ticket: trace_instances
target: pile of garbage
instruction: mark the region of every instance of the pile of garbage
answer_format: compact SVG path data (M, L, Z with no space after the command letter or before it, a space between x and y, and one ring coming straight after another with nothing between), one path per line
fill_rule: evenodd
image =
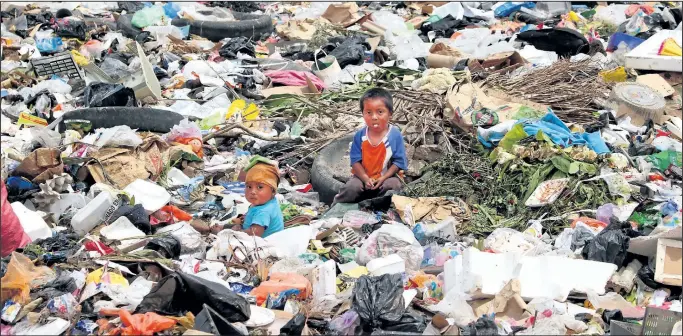
M680 3L576 4L568 2L365 2L263 3L241 2L2 2L0 16L2 22L1 117L1 327L3 335L145 334L184 335L225 334L417 334L512 335L585 334L681 334L682 304L682 68ZM402 189L355 203L331 203L340 186L351 178L349 143L364 123L360 97L375 86L385 88L393 97L392 120L403 136L408 164L401 176ZM245 192L248 171L256 164L272 165L279 174L274 199L282 214L283 230L254 236L238 228L251 208Z

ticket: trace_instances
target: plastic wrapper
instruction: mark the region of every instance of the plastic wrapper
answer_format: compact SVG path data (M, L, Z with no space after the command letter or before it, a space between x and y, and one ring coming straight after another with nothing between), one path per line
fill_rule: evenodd
M53 280L56 277L54 271L47 267L43 266L34 266L30 259L22 254L13 252L5 274L0 281L2 282L1 295L1 301L4 302L9 299L22 304L28 303L30 299L29 295L31 289L45 284Z
M365 224L373 224L378 223L378 220L374 214L356 210L353 210L346 213L343 218L342 224L347 227L350 227L355 229L359 229Z
M541 241L530 235L522 233L513 229L507 228L497 228L484 240L484 247L491 250L496 253L518 252L525 253L541 243Z
M393 35L391 32L386 32L384 36L385 40L391 51L391 53L396 55L396 60L401 61L428 56L429 52L429 48L420 38L416 33L409 33L398 36ZM339 61L341 67L341 60L340 62ZM339 57L337 57L338 61Z
M399 322L405 310L403 295L403 283L401 274L386 274L378 277L362 276L357 280L353 290L353 294L352 309L357 312L361 320L361 324L366 331Z
M250 316L250 309L248 301L243 297L226 289L223 285L188 274L177 272L162 278L151 291L142 301L138 307L135 313L156 312L163 315L183 315L188 311L196 315L202 311L204 303L209 306L230 322L243 322L248 320Z
M201 138L201 131L199 127L195 122L191 122L187 119L182 119L179 124L174 126L170 131L170 132L164 135L166 141L172 142L180 138Z
M142 140L128 125L122 125L111 128L103 129L98 129L94 132L100 137L95 141L94 145L100 147L110 146L113 147L121 146L136 147L142 144Z

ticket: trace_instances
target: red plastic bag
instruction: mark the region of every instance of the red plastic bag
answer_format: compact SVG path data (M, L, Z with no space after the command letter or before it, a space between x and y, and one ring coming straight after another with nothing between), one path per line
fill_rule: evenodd
M172 319L150 312L143 314L137 314L133 315L124 309L120 309L119 315L125 327L122 330L122 335L149 335L169 329L175 326L176 322Z
M1 257L4 257L9 255L18 248L23 247L31 242L30 237L25 232L19 220L7 199L7 191L4 181L0 180L1 190L0 195L1 201L0 206L1 216L0 221Z
M311 282L303 276L295 273L272 273L267 281L261 282L261 284L250 292L250 295L256 297L257 305L261 306L267 298L269 294L276 294L288 289L298 289L299 293L298 297L304 301L312 292Z

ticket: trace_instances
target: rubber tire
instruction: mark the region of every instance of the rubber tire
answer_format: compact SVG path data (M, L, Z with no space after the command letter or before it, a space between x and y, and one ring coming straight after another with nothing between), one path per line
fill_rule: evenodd
M180 123L184 117L176 112L158 109L130 107L99 107L97 108L87 108L66 112L57 126L57 130L62 133L66 130L64 120L76 119L89 120L92 124L92 130L99 128L109 128L121 125L126 125L133 129L140 131L147 131L161 133L168 133L172 127Z
M126 15L121 15L117 21L117 26L123 35L129 38L134 39L138 34L142 33L142 30L137 28L132 25L132 20L133 14L124 14Z
M172 20L171 24L178 27L190 25L190 34L194 34L208 39L214 42L217 42L225 38L231 38L244 36L250 38L257 39L264 33L270 34L274 29L271 17L267 15L258 15L247 13L243 13L231 11L237 21L222 22L202 21L197 20L192 22L186 19L178 18Z
M311 169L311 181L314 191L318 192L320 201L327 204L331 204L335 196L344 184L344 183L334 178L334 174L341 174L348 173L350 169L348 160L345 156L349 144L353 139L353 134L339 139L331 143L320 151L315 159ZM346 171L342 172L334 167L345 167Z

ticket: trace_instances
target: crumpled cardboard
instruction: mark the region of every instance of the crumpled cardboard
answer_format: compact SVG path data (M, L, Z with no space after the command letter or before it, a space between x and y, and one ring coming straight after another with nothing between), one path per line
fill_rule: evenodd
M475 308L475 315L478 316L487 315L493 313L497 316L506 317L518 321L522 321L532 316L527 310L527 305L521 296L521 282L517 279L512 279L496 294L494 298L482 305Z
M392 195L392 204L399 214L404 223L415 223L428 220L439 222L444 220L448 217L453 217L457 219L469 219L471 215L471 211L465 202L459 199L455 201L451 201L440 197L428 197L412 198L396 195ZM405 212L413 212L411 214ZM405 210L409 207L408 211Z
M322 15L322 17L328 20L333 24L340 25L347 27L353 25L363 17L358 13L358 5L353 2L348 2L341 4L330 4L327 9Z
M315 27L312 20L306 19L308 20L291 20L283 24L276 27L276 31L279 36L287 38L291 40L311 40L317 29Z
M508 52L504 52L493 54L483 60L471 59L468 62L468 67L472 73L480 74L485 77L494 74L506 74L528 63L517 51L512 51Z
M92 154L94 162L90 162L87 166L90 173L96 182L109 184L119 189L123 189L137 179L148 179L150 174L145 167L144 161L140 160L133 149L121 148L103 148Z
M138 147L137 152L139 158L145 162L145 169L149 172L153 181L157 179L162 172L165 166L164 162L169 162L169 151L170 145L159 136L154 134L149 134L143 138L143 143Z
M20 176L32 179L32 182L37 183L42 183L56 175L61 175L64 171L63 164L60 155L61 152L55 148L38 148L28 155L12 173L13 176Z

